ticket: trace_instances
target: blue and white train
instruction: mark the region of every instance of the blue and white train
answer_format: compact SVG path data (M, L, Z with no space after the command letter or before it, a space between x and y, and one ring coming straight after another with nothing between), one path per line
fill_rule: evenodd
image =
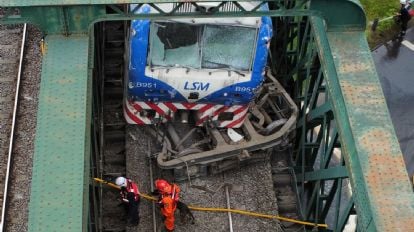
M129 72L127 76L127 93L125 98L124 111L127 122L133 124L150 124L172 120L180 114L183 122L192 121L199 127L207 122L212 122L215 126L225 128L237 128L242 125L246 117L250 103L254 100L258 89L264 81L265 69L270 41L272 34L272 23L269 17L247 17L242 18L197 18L166 20L135 20L131 22L130 43L130 55ZM252 2L239 2L244 8L249 9L255 8L258 3ZM207 10L212 7L216 7L218 3L197 3ZM167 11L172 9L173 4L165 3L156 6ZM138 13L150 13L153 9L149 6L143 6ZM260 10L268 10L264 4ZM194 6L192 11L198 10Z

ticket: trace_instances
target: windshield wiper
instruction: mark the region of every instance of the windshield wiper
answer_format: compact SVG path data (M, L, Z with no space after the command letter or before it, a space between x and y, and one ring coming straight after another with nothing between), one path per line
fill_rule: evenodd
M180 65L167 65L163 66L159 65L156 66L150 66L151 71L152 70L167 69L167 70L175 68L183 68L187 70L186 72L188 73L190 69L196 69L190 66ZM168 71L167 72L168 74Z
M218 70L219 69L224 70L231 72L231 71L236 73L244 77L245 77L245 74L244 74L239 71L232 68L233 67L227 64L218 63L209 61L206 61L206 62L214 64L219 66Z

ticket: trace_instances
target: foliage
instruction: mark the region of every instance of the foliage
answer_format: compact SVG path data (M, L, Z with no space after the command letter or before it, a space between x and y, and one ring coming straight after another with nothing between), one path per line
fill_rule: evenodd
M369 21L373 21L375 18L379 18L379 19L394 15L398 12L399 8L399 0L361 0L361 4L362 4L365 10L367 17Z
M395 33L398 33L398 27L393 19L388 20L380 22L374 32L371 29L372 24L375 19L381 19L389 17L397 14L399 10L400 5L399 0L360 0L363 7L367 16L367 22L368 22L366 31L367 37L368 42L371 48L373 48L395 36Z

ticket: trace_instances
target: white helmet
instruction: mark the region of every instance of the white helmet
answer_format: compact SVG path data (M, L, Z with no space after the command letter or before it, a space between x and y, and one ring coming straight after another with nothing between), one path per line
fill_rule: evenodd
M120 186L127 187L127 179L124 177L117 177L115 181L116 185Z
M404 4L404 5L408 2L405 0L400 0L400 4Z

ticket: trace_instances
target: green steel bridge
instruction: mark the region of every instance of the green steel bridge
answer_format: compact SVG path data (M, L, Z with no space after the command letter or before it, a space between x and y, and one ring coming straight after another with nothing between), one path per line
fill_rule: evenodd
M111 20L154 19L189 17L248 17L265 15L277 18L277 38L271 48L272 61L271 66L272 72L285 82L300 109L300 115L297 123L296 140L292 165L296 173L303 220L323 223L329 214L335 222L327 231L342 231L350 214L358 214L357 231L414 231L414 195L378 78L365 37L366 16L358 0L280 0L256 1L272 6L269 12L260 12L257 8L250 10L243 9L237 2L231 2L239 7L236 11L228 12L224 11L184 13L179 10L185 4L197 5L201 1L151 0L0 0L0 4L5 14L0 20L0 24L30 23L37 25L45 35L47 50L43 58L33 170L32 188L29 212L29 231L97 231L99 227L98 218L100 213L97 207L98 200L91 179L97 172L93 162L96 127L93 120L93 102L94 40L93 25L98 22ZM133 13L145 4L168 3L176 3L173 11L137 15ZM348 180L352 185L352 197L345 203L341 199L344 190L343 183ZM123 8L132 3L137 3L136 7L126 14ZM219 1L222 7L231 1ZM45 190L45 185L52 186L52 190ZM337 155L339 149L342 155Z

